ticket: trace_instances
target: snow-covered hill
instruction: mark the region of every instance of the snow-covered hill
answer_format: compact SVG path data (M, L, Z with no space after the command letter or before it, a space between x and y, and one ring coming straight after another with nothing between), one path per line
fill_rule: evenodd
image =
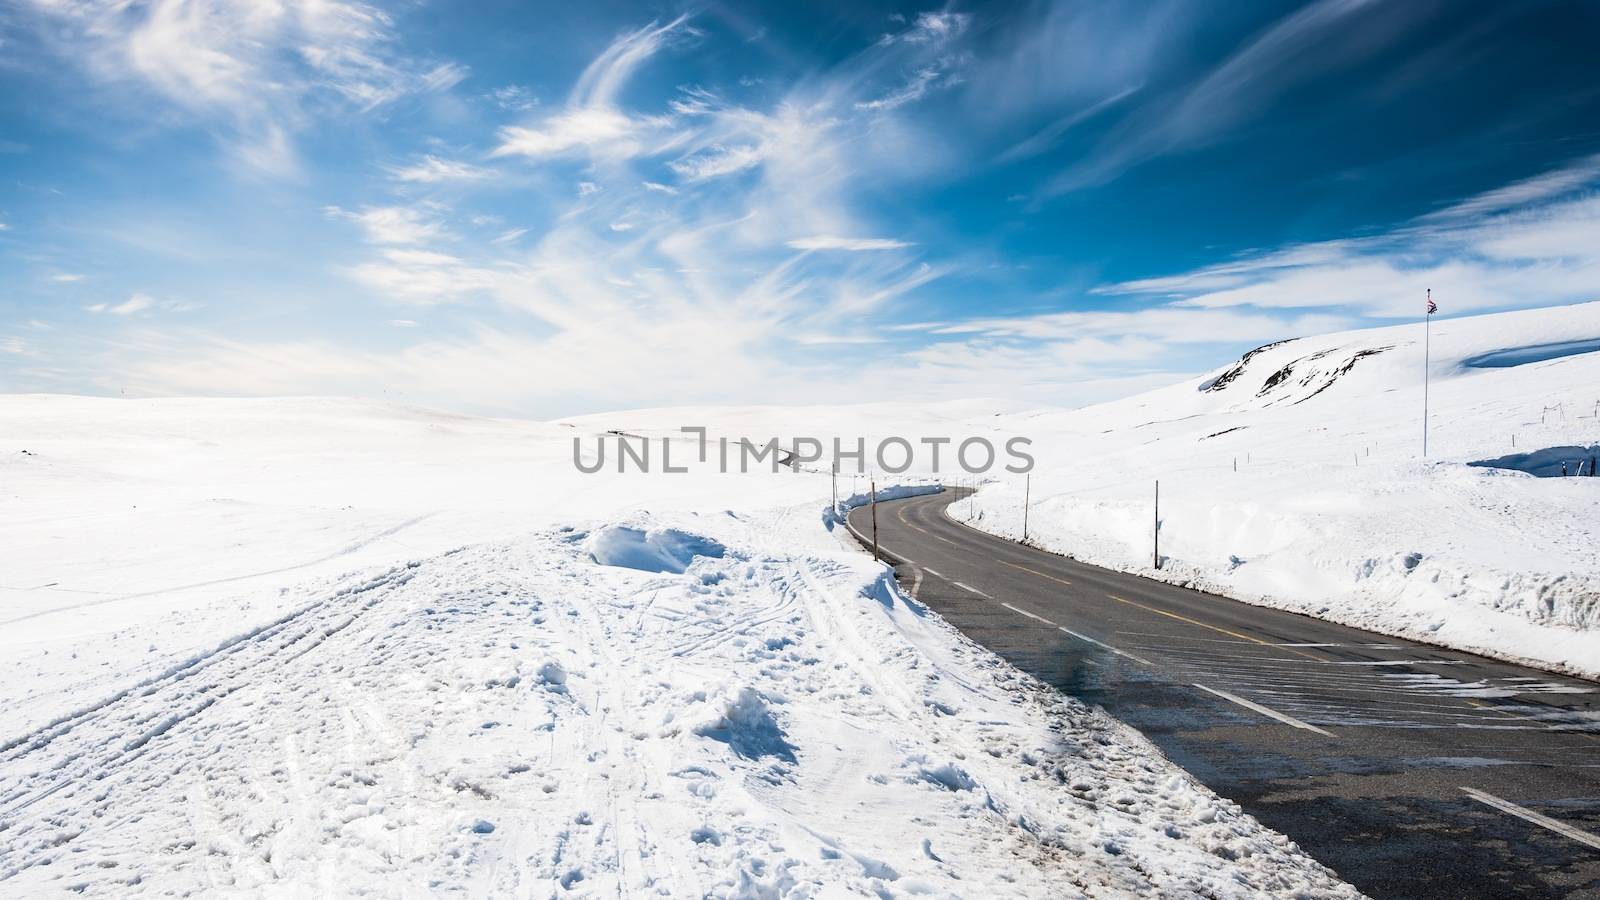
M1590 470L1600 446L1600 302L1566 307L1434 321L1431 338L1429 456L1422 458L1424 328L1421 323L1277 342L1201 378L1114 403L1011 419L1006 426L1035 437L1040 466L1032 478L1028 537L1038 544L1090 561L1378 630L1595 676L1600 667L1600 477L1533 477ZM954 512L991 531L1021 537L1023 481L998 479ZM1160 479L1160 572L1152 565L1155 480Z
M823 527L830 479L811 474L580 475L570 459L576 426L483 420L352 401L120 401L57 397L0 398L0 895L509 896L938 894L943 896L1354 895L1325 869L1178 770L1138 734L1025 678L898 592L882 567ZM837 420L916 420L913 408L842 411ZM716 424L716 412L701 409L625 425Z

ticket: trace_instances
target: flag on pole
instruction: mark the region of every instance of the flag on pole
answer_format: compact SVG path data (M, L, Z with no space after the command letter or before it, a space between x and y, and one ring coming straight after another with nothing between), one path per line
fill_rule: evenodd
M1429 316L1437 312L1437 305L1431 298L1431 289L1428 289L1428 295L1426 305L1426 311Z

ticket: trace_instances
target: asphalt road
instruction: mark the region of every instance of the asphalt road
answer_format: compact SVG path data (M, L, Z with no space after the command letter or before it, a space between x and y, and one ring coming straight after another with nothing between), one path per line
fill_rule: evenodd
M957 495L947 492L878 504L878 540L906 589L972 638L1043 681L1108 712L1141 731L1171 759L1374 897L1600 897L1600 685L1218 597L1088 565L979 532L945 515ZM870 509L862 506L849 516L857 537L871 537Z

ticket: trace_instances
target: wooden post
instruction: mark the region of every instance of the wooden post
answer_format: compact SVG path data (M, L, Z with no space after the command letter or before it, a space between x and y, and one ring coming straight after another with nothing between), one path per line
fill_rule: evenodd
M1160 569L1159 540L1159 480L1155 481L1155 503L1153 553L1153 558L1154 568Z
M837 487L838 463L836 459L831 470L832 493L833 503L832 508L834 517L838 515Z
M871 515L873 550L873 557L875 561L880 561L878 541L878 532L876 510L876 506L877 500L876 496L875 479L871 480Z
M1025 494L1023 516L1022 538L1025 543L1028 538L1028 519L1029 503L1031 492L1031 473L1025 474Z

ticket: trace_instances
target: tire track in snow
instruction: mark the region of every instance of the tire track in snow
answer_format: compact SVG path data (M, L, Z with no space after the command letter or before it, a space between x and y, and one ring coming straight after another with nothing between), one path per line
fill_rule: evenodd
M0 831L0 855L13 863L0 872L1 882L47 858L57 844L34 839L38 832L87 815L82 805L58 804L36 812L35 807L60 795L70 798L106 785L102 798L123 781L123 773L162 769L168 773L162 780L182 770L193 744L174 740L173 732L207 713L239 689L250 685L263 672L275 672L322 645L411 579L414 569L403 566L313 603L127 689L103 701L7 743L0 751L0 818L8 826Z

